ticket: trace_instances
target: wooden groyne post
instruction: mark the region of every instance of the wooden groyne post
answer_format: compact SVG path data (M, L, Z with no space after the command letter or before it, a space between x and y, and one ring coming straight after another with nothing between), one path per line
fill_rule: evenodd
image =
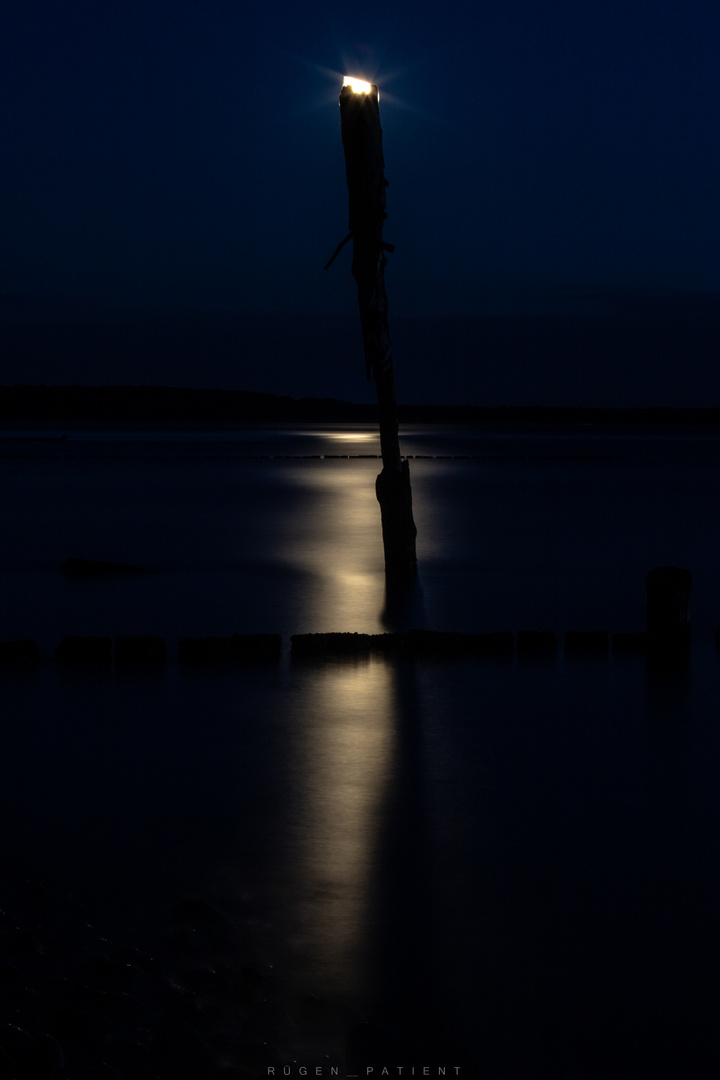
M349 225L353 246L352 274L356 280L367 375L376 384L383 469L376 481L376 494L380 504L386 575L390 579L413 578L417 571L416 538L408 461L400 458L396 394L387 313L387 298L384 279L385 251L393 249L384 243L382 234L386 211L384 165L377 85L347 79L340 95L341 128L349 197Z

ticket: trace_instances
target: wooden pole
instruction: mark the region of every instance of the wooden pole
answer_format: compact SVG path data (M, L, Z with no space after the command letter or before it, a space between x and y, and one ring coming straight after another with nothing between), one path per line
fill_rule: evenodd
M414 576L417 569L415 540L417 532L412 513L412 500L408 461L401 459L398 434L397 405L387 313L387 299L384 280L385 250L382 233L386 212L384 165L377 87L372 84L368 92L357 92L350 86L344 86L340 94L341 128L349 196L349 227L353 242L352 274L356 280L367 375L376 383L383 468L376 481L376 493L381 510L386 576L395 580Z

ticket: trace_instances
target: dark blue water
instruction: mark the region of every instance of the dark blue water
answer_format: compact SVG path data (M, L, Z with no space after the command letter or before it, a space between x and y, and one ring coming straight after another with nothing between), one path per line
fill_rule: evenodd
M278 1043L287 1060L341 1055L345 1031L360 1018L391 1022L432 1045L435 1058L464 1054L469 1076L702 1076L701 1062L720 1063L715 1027L720 969L720 786L719 675L713 632L720 621L719 512L720 446L715 438L514 434L421 430L406 434L418 531L419 594L406 616L387 613L375 479L380 462L371 428L229 433L68 432L63 441L9 438L0 444L0 487L6 514L0 541L0 638L35 637L46 659L37 674L1 676L4 707L1 797L6 851L34 873L130 906L192 891L234 912L254 956L286 974L291 1020ZM381 631L398 620L435 629L643 629L645 572L671 562L694 572L693 645L687 666L675 671L647 671L643 657L537 661L364 661L303 664L288 658L289 634L311 631ZM62 634L160 633L168 640L171 660L160 674L64 674L49 659ZM211 672L181 670L172 658L179 637L258 631L282 633L286 652L278 666ZM137 578L79 581L62 576L60 563L75 556L138 564L150 572ZM310 1018L291 1004L310 993L317 1008Z
M384 590L383 557L374 484L380 461L379 445L372 428L349 428L205 433L191 438L184 432L70 432L63 442L0 440L0 487L6 512L0 543L0 632L12 636L38 636L48 650L63 633L162 633L170 637L266 630L286 634L323 630L377 631L383 629ZM720 523L720 441L716 438L511 434L444 430L412 430L403 437L403 448L410 458L425 625L440 629L483 630L530 628L626 630L644 625L644 576L654 565L673 564L689 567L695 578L694 624L701 634L713 633L720 617L720 576L716 554ZM57 573L63 560L77 556L133 563L152 571L142 579L84 586Z

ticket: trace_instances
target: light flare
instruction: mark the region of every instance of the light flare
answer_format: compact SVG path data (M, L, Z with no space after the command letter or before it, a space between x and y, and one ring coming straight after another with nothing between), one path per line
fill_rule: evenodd
M370 94L373 90L373 84L365 80L355 77L349 76L345 76L343 80L343 87L350 86L354 93L359 94L365 93ZM379 90L378 93L378 100L379 98Z

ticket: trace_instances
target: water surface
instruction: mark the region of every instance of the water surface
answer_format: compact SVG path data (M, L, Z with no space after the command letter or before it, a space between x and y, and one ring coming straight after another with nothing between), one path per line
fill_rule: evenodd
M396 1024L448 1056L463 1055L487 1076L679 1075L688 1062L719 1061L714 1019L717 1003L720 814L717 658L713 637L720 607L717 439L419 430L406 433L418 530L419 590L409 611L387 610L374 479L381 462L371 428L311 429L289 432L49 432L65 440L41 442L6 431L0 473L6 518L0 541L0 637L36 637L45 657L38 673L2 675L4 854L36 875L129 908L190 892L210 897L240 920L254 956L282 971L299 996L313 994L323 1019L295 1023L281 1048L288 1056L341 1055L347 1027L363 1017ZM377 632L401 623L437 629L642 629L646 571L669 562L692 569L694 578L693 645L687 666L664 674L648 670L641 656L522 663L518 660L296 662L287 655L291 633L331 630ZM63 673L50 658L65 633L165 635L172 659L155 675ZM179 637L236 632L281 632L285 654L278 664L211 672L182 670L173 659ZM77 581L59 572L64 559L77 556L138 564L149 572L133 578Z

